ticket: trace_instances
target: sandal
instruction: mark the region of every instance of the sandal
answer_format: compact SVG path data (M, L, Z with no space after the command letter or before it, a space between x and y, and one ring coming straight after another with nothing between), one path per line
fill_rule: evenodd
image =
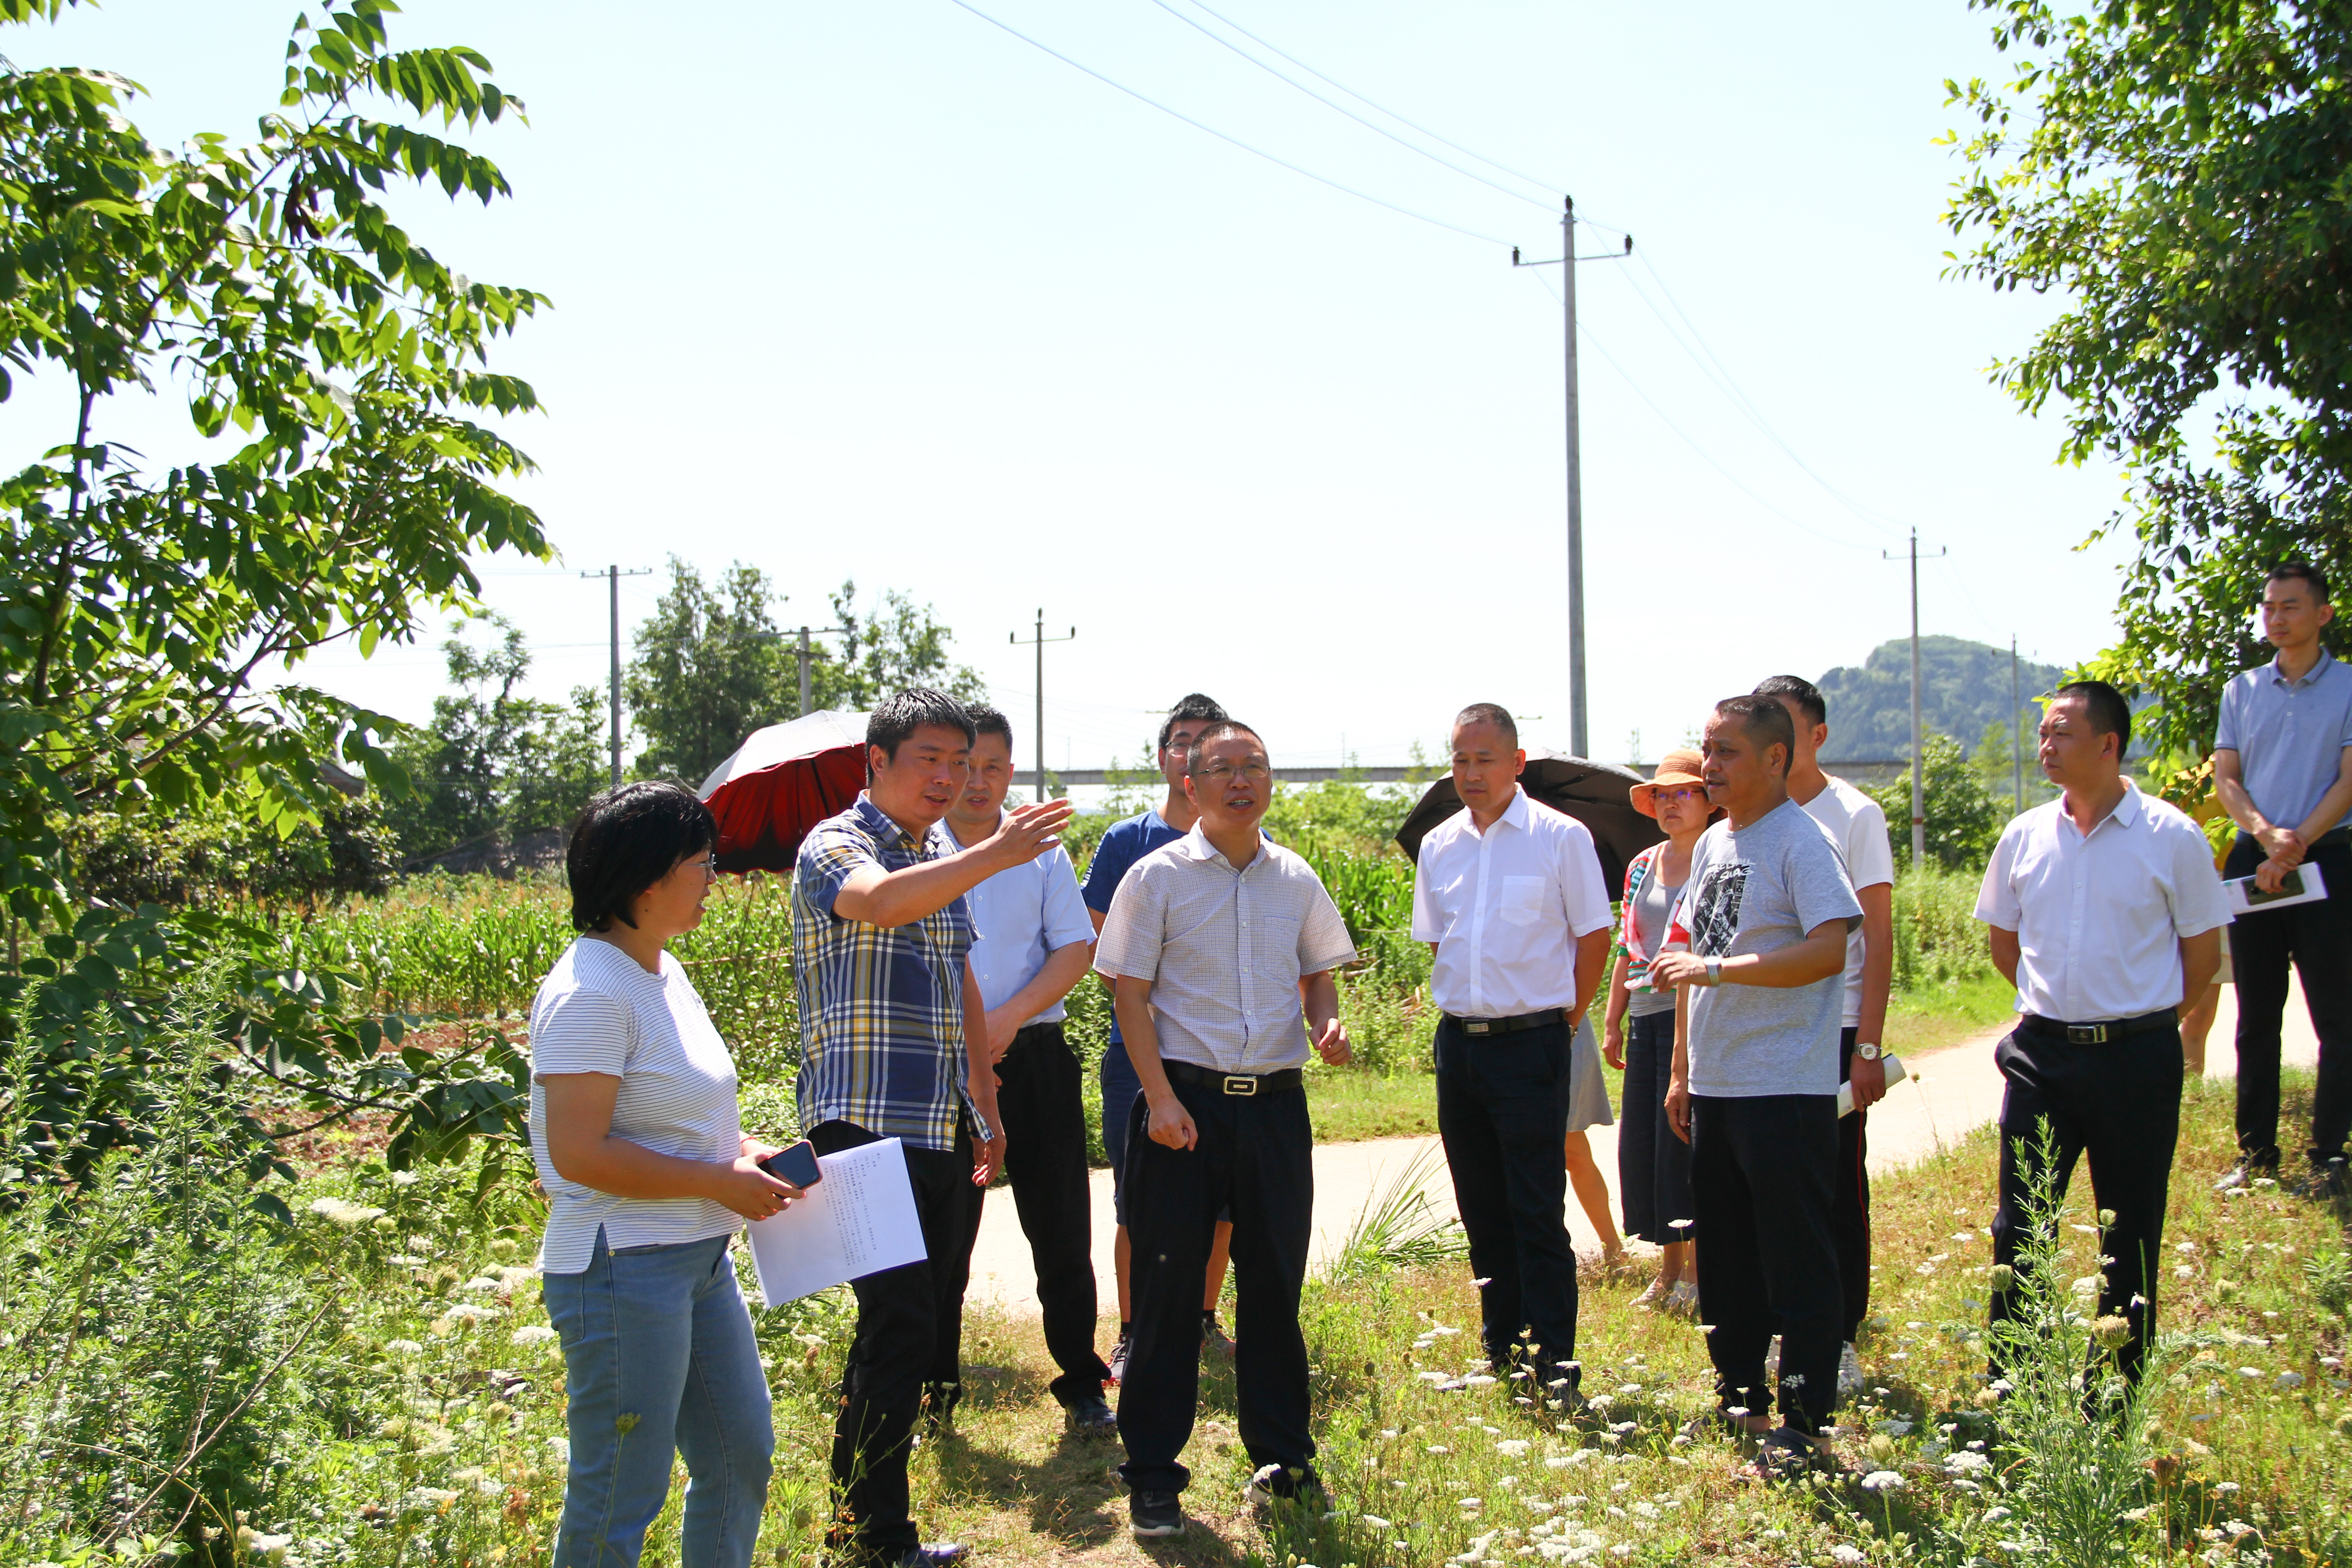
M1655 1308L1660 1306L1670 1294L1674 1287L1660 1279L1653 1279L1647 1288L1632 1301L1631 1306L1637 1308Z
M1663 1307L1664 1310L1677 1316L1695 1318L1698 1310L1698 1294L1695 1283L1688 1279L1678 1279L1668 1293Z

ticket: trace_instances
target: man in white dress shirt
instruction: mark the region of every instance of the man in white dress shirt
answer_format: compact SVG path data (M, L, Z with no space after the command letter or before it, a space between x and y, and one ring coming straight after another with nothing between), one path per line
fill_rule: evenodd
M1235 1352L1238 1435L1257 1473L1252 1490L1313 1505L1321 1493L1309 1424L1309 1370L1298 1311L1311 1233L1312 1139L1301 1075L1309 1043L1334 1066L1349 1059L1334 971L1356 956L1343 921L1312 869L1296 854L1262 837L1258 827L1272 797L1271 768L1261 739L1246 726L1223 720L1207 725L1191 747L1184 786L1200 816L1191 833L1142 857L1121 880L1097 942L1097 970L1111 977L1122 1035L1142 1088L1129 1112L1128 1204L1134 1321L1118 1411L1133 1534L1151 1540L1183 1531L1180 1496L1191 1476L1179 1458L1191 1436L1198 1397L1201 1295L1216 1215L1231 1205L1231 1254L1238 1282Z
M2136 1382L2155 1327L2158 1259L2184 1074L2177 1014L2210 983L2229 909L2202 831L2174 806L2144 795L2120 773L2131 721L2124 699L2105 682L2078 681L2060 687L2041 721L2039 763L2063 796L2016 817L2003 832L1986 873L1975 915L1987 924L1993 963L2018 988L2019 1022L1996 1050L2007 1083L2001 1113L2000 1201L1993 1229L1995 1265L2013 1265L2030 1221L2022 1206L2040 1165L2042 1122L2053 1144L2055 1191L2062 1198L2078 1157L2088 1154L2096 1205L2115 1215L2102 1239L2106 1261L2098 1311L2127 1319L2132 1334L2116 1353L2119 1371ZM1994 1321L2007 1317L2008 1294L1993 1295Z
M1606 968L1613 930L1611 907L1591 832L1581 824L1529 798L1517 781L1526 761L1511 714L1494 703L1475 703L1457 715L1452 733L1452 775L1465 809L1430 830L1418 852L1412 934L1435 950L1430 992L1440 1012L1435 1038L1437 1117L1475 1276L1482 1279L1484 1350L1499 1373L1526 1371L1542 1388L1574 1387L1578 1306L1575 1257L1564 1219L1566 1176L1561 1154L1570 1110L1571 1040Z
M996 1103L1009 1141L1006 1171L1020 1223L1032 1252L1045 1342L1060 1373L1049 1387L1075 1429L1107 1430L1116 1423L1101 1390L1111 1374L1094 1346L1097 1318L1097 1283L1090 1256L1091 1212L1080 1063L1065 1040L1065 997L1087 972L1094 932L1067 852L1057 845L1035 859L992 876L963 895L977 933L970 960L985 1011L986 1065L994 1073ZM992 706L967 707L977 733L971 752L970 778L940 825L958 849L987 841L1005 821L1004 801L1014 777L1010 721ZM976 1222L965 1245L966 1276ZM932 1409L946 1404L935 1389Z

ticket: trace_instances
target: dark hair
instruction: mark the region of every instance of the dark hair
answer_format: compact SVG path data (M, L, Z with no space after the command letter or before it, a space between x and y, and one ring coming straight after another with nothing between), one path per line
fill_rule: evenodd
M1009 752L1014 743L1013 731L1008 718L1000 710L987 704L971 704L965 709L972 725L974 744L981 735L991 734L1002 737Z
M1454 717L1454 727L1457 729L1468 724L1486 723L1495 725L1506 734L1516 750L1519 734L1512 715L1500 705L1488 702L1475 702L1465 707Z
M1738 721L1749 740L1762 749L1779 743L1785 751L1782 773L1785 776L1795 752L1794 723L1788 711L1777 698L1751 694L1727 698L1715 705L1716 715Z
M2054 691L2052 701L2071 698L2081 700L2095 733L2112 733L2118 737L2117 757L2121 758L2130 743L2131 723L2129 706L2116 687L2100 680L2079 680L2063 684Z
M1240 721L1221 718L1211 724L1193 739L1187 752L1185 770L1188 775L1197 774L1202 752L1209 742L1237 734L1245 734L1264 747L1263 738L1253 727Z
M920 687L905 689L881 701L869 716L865 742L870 748L880 748L893 763L899 746L919 727L931 726L957 730L969 746L977 737L973 721L965 708L954 699L937 689Z
M719 831L712 813L688 788L672 781L634 783L592 797L571 823L566 851L566 878L572 895L572 921L576 931L598 930L613 920L634 929L633 902L694 853L714 847Z
M1195 692L1182 697L1170 710L1158 733L1155 752L1165 752L1174 729L1179 723L1196 720L1224 721L1230 717L1219 703L1205 695Z
M2317 602L2324 604L2330 603L2329 590L2326 578L2319 569L2305 561L2295 559L2284 562L2273 567L2267 574L2264 584L2291 580L2302 581L2309 585Z
M1814 683L1794 675L1781 675L1768 678L1754 688L1752 696L1790 700L1803 711L1810 724L1826 724L1826 705L1824 696Z

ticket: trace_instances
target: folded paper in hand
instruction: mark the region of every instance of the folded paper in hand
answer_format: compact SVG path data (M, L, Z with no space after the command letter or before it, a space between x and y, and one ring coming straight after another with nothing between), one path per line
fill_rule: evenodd
M2319 866L2307 862L2286 873L2277 892L2263 891L2252 876L2225 880L2222 884L2234 918L2251 912L2326 900L2328 894Z
M900 1141L892 1137L818 1158L824 1179L779 1215L748 1226L755 1272L764 1305L772 1307L877 1272L928 1258Z
M1885 1083L1889 1089L1908 1075L1900 1058L1890 1055L1879 1058L1885 1071ZM1855 1109L1851 1083L1841 1083L1837 1094L1837 1110L1840 1120L1853 1113Z

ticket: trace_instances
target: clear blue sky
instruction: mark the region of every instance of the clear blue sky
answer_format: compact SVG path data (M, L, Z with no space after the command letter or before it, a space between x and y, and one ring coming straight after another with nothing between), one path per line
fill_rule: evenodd
M537 384L550 409L513 431L543 468L524 488L571 568L754 562L777 578L787 622L824 619L824 591L847 577L934 604L1029 743L1032 656L1006 643L1037 611L1079 640L1048 650L1047 761L1085 766L1132 753L1169 700L1197 687L1263 727L1277 762L1399 761L1470 700L1528 712L1529 739L1565 744L1567 721L1558 273L1512 270L1507 246L1557 255L1556 187L1512 200L1372 135L1227 51L1150 0L974 0L984 10L1134 89L1332 179L1503 242L1467 238L1307 181L1125 97L944 0L648 5L412 0L394 41L473 44L531 117L480 137L518 190L488 211L404 196L412 225L460 269L554 297L502 362ZM1581 271L1592 750L1621 758L1634 729L1653 759L1720 697L1780 670L1813 676L1906 630L1901 528L1952 552L1922 573L1924 628L2071 659L2110 639L2118 546L2074 549L2114 503L2113 473L2055 468L2056 423L2022 417L1983 371L2026 342L2052 305L1945 279L1946 77L2007 73L1960 0L1894 7L1213 0L1234 21L1425 127L1576 195L1580 214L1633 233L1651 267L1608 261ZM19 64L70 61L122 70L154 94L137 113L152 136L243 131L274 98L290 0L119 0L0 38ZM604 584L489 562L488 594L538 647L542 692L604 679ZM319 660L308 679L405 717L423 718L442 681L428 645ZM1862 510L1850 510L1756 428L1661 322L1675 315L1659 279L1779 440ZM7 406L16 461L59 438L38 387ZM150 420L152 456L187 449L180 426ZM625 584L625 619L650 610L656 578Z

